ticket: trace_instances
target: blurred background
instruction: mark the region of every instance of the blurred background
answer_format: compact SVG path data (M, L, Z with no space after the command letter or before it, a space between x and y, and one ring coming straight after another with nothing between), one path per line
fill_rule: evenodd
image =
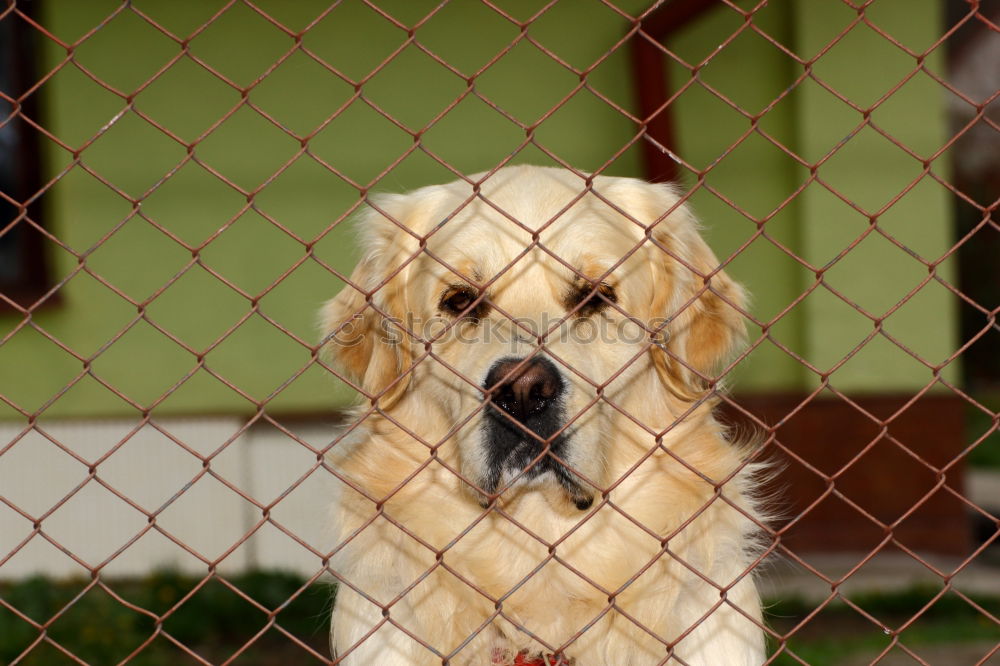
M323 662L329 600L325 514L335 479L322 463L355 396L315 359L317 307L343 287L357 256L350 220L370 193L407 190L516 162L681 182L725 268L753 293L749 349L730 373L726 419L763 433L763 451L783 468L774 485L784 499L762 585L771 599L776 663L908 663L1000 663L1000 559L996 545L1000 492L1000 328L1000 230L995 213L1000 189L1000 2L983 0L753 1L319 0L0 0L0 661L32 664L85 663Z

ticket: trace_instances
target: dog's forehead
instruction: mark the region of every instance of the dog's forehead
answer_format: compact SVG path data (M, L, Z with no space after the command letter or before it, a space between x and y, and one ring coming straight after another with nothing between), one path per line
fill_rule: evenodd
M442 203L437 226L427 240L427 247L432 254L452 266L469 266L479 273L479 279L488 278L514 260L526 264L567 264L576 268L585 260L611 264L630 253L642 239L642 227L580 183L568 183L545 178L544 171L541 178L503 183L504 187L483 188L483 196L469 201L458 193Z

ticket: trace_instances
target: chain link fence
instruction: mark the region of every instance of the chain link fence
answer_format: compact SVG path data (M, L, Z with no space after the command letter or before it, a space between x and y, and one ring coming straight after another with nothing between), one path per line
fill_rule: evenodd
M5 0L0 7L0 286L0 624L16 642L0 647L12 663L339 663L388 624L422 645L434 663L460 663L461 653L416 634L392 615L400 599L380 603L331 563L358 535L330 538L328 505L344 485L369 498L373 515L421 544L434 562L420 580L449 565L448 550L427 541L385 507L402 485L377 498L332 462L359 427L381 417L422 442L429 454L407 479L436 463L442 441L425 439L385 405L419 363L444 363L428 333L404 326L403 336L423 351L377 391L324 361L314 313L341 288L356 294L358 315L382 312L375 299L395 273L368 285L350 277L356 259L350 219L375 208L416 241L417 252L461 273L427 248L441 227L416 235L375 194L459 180L484 204L499 209L468 175L527 162L557 166L574 175L582 196L604 197L591 174L679 181L720 261L700 274L708 293L737 309L749 329L746 344L693 404L719 403L720 417L759 443L745 464L766 460L777 470L761 494L774 498L760 551L744 574L761 580L770 663L993 663L1000 649L996 555L998 528L998 253L1000 7L986 2L825 2L642 1L222 2ZM327 637L329 581L370 600L382 618L357 642L330 656ZM604 591L560 554L559 544L518 523L521 535L548 553L536 564L564 567ZM931 632L950 614L970 629L939 658ZM711 281L722 270L748 285L755 303L745 308ZM922 587L884 600L871 592L915 569ZM527 245L588 280L511 213L501 213L533 238ZM710 481L716 494L665 540L662 556L682 560L668 542L724 495L725 481ZM831 643L864 629L878 635L841 661ZM593 622L544 649L564 664ZM17 585L36 575L73 581L65 594ZM676 636L657 636L665 663L686 663L672 651L703 619ZM636 419L599 390L629 369L627 363L595 389L602 408ZM597 490L595 510L617 510L608 489L574 469ZM714 581L682 562L724 602L735 581ZM279 583L252 578L260 570L291 570ZM569 374L576 370L539 339L537 346ZM656 447L669 430L638 422ZM294 610L321 597L310 623ZM482 293L514 269L510 266L476 286ZM208 638L196 629L232 618ZM79 617L93 612L105 629L95 630ZM483 513L517 521L495 503ZM520 625L494 597L499 619ZM594 621L618 608L613 593ZM470 392L481 390L476 377L459 376ZM518 323L490 301L491 316ZM341 412L356 392L364 407ZM161 576L148 594L137 580ZM453 429L483 415L484 402ZM649 250L650 238L620 258Z

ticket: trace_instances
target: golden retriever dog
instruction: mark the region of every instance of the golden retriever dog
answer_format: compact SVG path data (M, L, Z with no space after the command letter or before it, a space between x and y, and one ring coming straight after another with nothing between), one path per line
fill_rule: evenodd
M339 583L332 620L331 642L339 663L372 666L440 664L574 664L581 666L676 664L727 666L760 664L765 658L760 603L751 571L758 557L759 514L753 501L754 467L712 414L727 360L744 339L744 291L724 273L675 188L627 178L579 175L563 169L515 166L402 195L375 196L360 221L363 255L345 288L321 310L325 358L331 369L366 396L328 457L340 481L332 518L339 543L330 561Z

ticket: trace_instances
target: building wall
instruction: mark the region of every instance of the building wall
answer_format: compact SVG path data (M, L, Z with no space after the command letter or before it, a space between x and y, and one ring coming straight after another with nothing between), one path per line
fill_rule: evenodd
M45 154L52 183L45 196L47 223L61 245L50 244L61 299L24 320L18 315L0 315L0 377L15 408L0 404L0 418L19 420L39 410L43 417L251 413L262 403L273 413L323 410L350 401L350 392L311 360L316 308L344 285L333 271L348 273L356 257L349 220L365 191L400 191L455 178L447 166L466 173L489 168L512 154L515 162L553 163L552 154L578 167L641 176L636 146L616 154L636 138L627 54L620 41L628 23L601 3L558 3L533 24L526 39L509 20L475 2L450 2L423 23L409 45L405 31L360 2L344 2L325 15L326 0L260 3L291 35L240 3L216 17L221 2L155 0L133 4L161 29L113 1L47 0L41 21L63 44L44 39L43 64L56 70L40 90L47 108ZM854 132L863 115L808 78L760 118L760 129L810 162L845 143L786 207L770 214L805 182L810 171L761 134L751 133L734 150L727 147L750 128L750 121L695 81L675 103L681 156L705 178L693 201L718 252L754 294L754 348L733 382L740 391L810 391L827 371L838 388L851 391L904 391L924 387L934 373L880 334L854 353L875 327L853 304L881 319L911 289L919 294L885 320L884 331L924 357L938 362L955 348L953 297L891 239L895 237L932 261L947 247L950 228L946 190L921 173L920 161L869 128ZM694 63L717 51L698 78L756 115L804 70L749 29L716 50L743 22L733 11L720 8L670 42L678 55ZM871 105L914 68L914 60L861 23L815 62L814 74L861 105ZM944 142L944 102L940 87L920 71L871 113L878 125L924 155ZM801 55L813 56L857 15L839 4L783 1L758 11L754 24ZM867 14L920 49L941 29L936 3L880 1ZM404 23L415 23L438 3L395 0L381 5ZM813 284L816 269L824 270L825 283L789 311L786 307ZM590 68L586 86L533 42L574 68ZM523 20L542 4L513 2L507 9ZM691 72L675 66L674 81L687 85ZM188 56L162 29L190 42ZM647 3L630 0L619 7L635 14ZM940 72L938 52L932 52L925 67ZM950 259L937 267L937 276L951 277ZM877 218L883 234L869 229L870 215ZM754 219L766 219L759 237Z
M341 4L310 27L301 42L316 58L293 48L297 42L239 2L190 39L190 57L178 57L181 47L135 14L110 1L51 0L43 5L43 24L58 38L70 44L107 18L107 23L71 51L45 39L45 68L59 68L40 91L47 103L45 154L54 183L45 196L49 226L66 248L51 246L62 302L34 313L31 326L23 326L20 315L0 315L0 333L20 327L0 351L0 375L19 379L3 389L26 413L42 409L46 417L132 414L151 405L155 414L250 412L264 399L273 412L323 410L350 400L350 392L310 361L317 308L344 285L330 269L348 273L355 259L349 220L364 191L398 191L455 178L440 160L465 173L488 169L515 152L515 162L552 163L529 138L581 169L597 169L630 140L634 128L621 112L589 91L577 92L579 79L523 38L512 23L478 3L450 3L419 29L420 42L469 76L510 46L471 86L414 45L404 46L407 33L356 0ZM600 58L622 38L625 22L596 2L574 7L562 2L533 25L531 34L574 67L596 66L587 79L592 88L624 108L631 106L624 50ZM208 20L223 2L161 0L134 5L165 29L186 37ZM330 4L324 0L259 3L293 31L303 30ZM439 3L404 1L383 3L403 21L414 21ZM637 174L637 157L629 151L607 169L612 173ZM421 133L420 145L374 107ZM360 96L332 70L365 83ZM250 87L247 99L274 122L243 104L237 87ZM121 96L94 82L83 69L118 89ZM0 405L2 418L21 418L16 410ZM526 16L530 6L514 2L513 13ZM210 73L195 58L232 81L233 86ZM569 96L565 106L550 116L547 110ZM291 134L308 139L308 155ZM643 3L628 2L621 7L634 11Z
M239 417L217 418L160 419L154 426L133 419L65 420L38 431L25 431L13 424L0 424L0 440L10 445L0 466L0 485L5 502L0 502L0 580L42 574L66 578L86 576L95 568L108 577L140 576L158 568L204 574L212 567L225 574L252 568L282 569L312 576L322 569L322 555L334 548L327 516L332 495L340 482L325 468L318 465L316 451L328 446L338 431L329 423L298 424L291 433L264 426L248 428ZM92 478L89 461L98 461Z
M318 551L330 547L322 532L333 478L317 466L315 452L274 429L247 427L247 416L264 402L268 413L323 411L349 402L351 392L310 361L318 306L344 286L333 270L348 273L356 257L349 219L366 191L399 191L454 178L454 173L488 169L512 154L515 162L553 163L551 153L583 169L641 176L636 147L617 152L636 138L627 54L619 45L627 23L598 2L558 2L528 33L572 67L589 68L587 85L519 34L515 25L476 2L450 2L417 30L419 42L468 77L504 53L470 83L406 40L407 33L357 0L343 3L319 19L327 0L256 2L295 33L311 25L300 44L241 3L211 21L221 2L162 0L132 3L164 29L190 39L190 54L139 16L109 0L47 0L42 22L63 44L45 41L43 64L57 70L40 90L46 104L47 224L63 246L51 245L61 299L30 316L0 314L2 393L19 407L0 404L0 493L25 513L0 502L0 554L14 551L41 518L43 531L2 565L5 578L36 572L71 575L85 571L57 543L93 567L111 557L106 573L130 576L160 565L200 572L223 555L222 569L271 566L315 573L320 559L270 522L254 527L268 514ZM754 347L733 383L739 392L811 391L828 371L835 388L853 392L915 392L933 379L933 371L879 334L854 353L875 327L854 305L881 319L910 290L918 296L885 318L884 330L924 358L939 362L955 349L954 299L893 237L932 261L948 247L951 222L945 189L921 173L920 161L869 128L855 132L864 115L809 78L788 90L804 70L765 38L748 30L718 49L743 21L725 8L696 22L668 44L690 64L711 57L693 82L690 70L675 64L671 80L688 87L675 104L680 156L704 178L692 201L717 252L754 295ZM879 98L911 72L915 62L864 24L824 52L827 42L858 16L841 3L773 0L754 17L757 27L804 57L815 57L815 76L871 111L877 125L922 155L932 155L945 141L944 99L939 86L921 71L884 102ZM919 51L941 32L933 0L878 1L867 14ZM437 2L399 0L379 3L407 24L435 8ZM333 439L333 425L320 423L299 434L318 449ZM760 129L729 150L752 124L698 80L759 118ZM818 268L839 297L822 284L789 311L788 306L813 285ZM509 9L523 19L543 3L509 2ZM775 143L820 166L809 184L810 171ZM636 14L646 0L620 1L622 10ZM39 429L25 431L25 414L38 414ZM932 52L925 67L940 74L940 55ZM945 259L935 270L947 281L954 267ZM67 50L104 19L105 26ZM365 80L359 94L345 79ZM946 175L943 156L930 167ZM137 420L147 410L155 426ZM689 170L684 184L700 182Z
M955 284L955 259L943 255L953 245L952 193L936 179L950 179L946 90L933 76L944 79L944 47L931 48L943 32L943 7L933 0L881 0L867 7L864 18L844 3L777 0L756 12L751 30L734 11L711 11L667 44L683 63L702 65L695 80L689 68L674 60L670 75L676 86L690 85L676 101L679 152L701 176L702 186L691 199L708 225L708 236L720 255L732 254L731 269L754 294L752 337L766 338L738 368L734 386L743 391L813 391L827 375L832 386L848 393L912 393L935 382L936 370L957 348L957 297L944 283ZM939 371L950 382L958 377L957 361ZM689 170L685 182L694 186L699 176ZM903 49L926 56L921 65ZM804 62L798 63L781 49L791 50Z

